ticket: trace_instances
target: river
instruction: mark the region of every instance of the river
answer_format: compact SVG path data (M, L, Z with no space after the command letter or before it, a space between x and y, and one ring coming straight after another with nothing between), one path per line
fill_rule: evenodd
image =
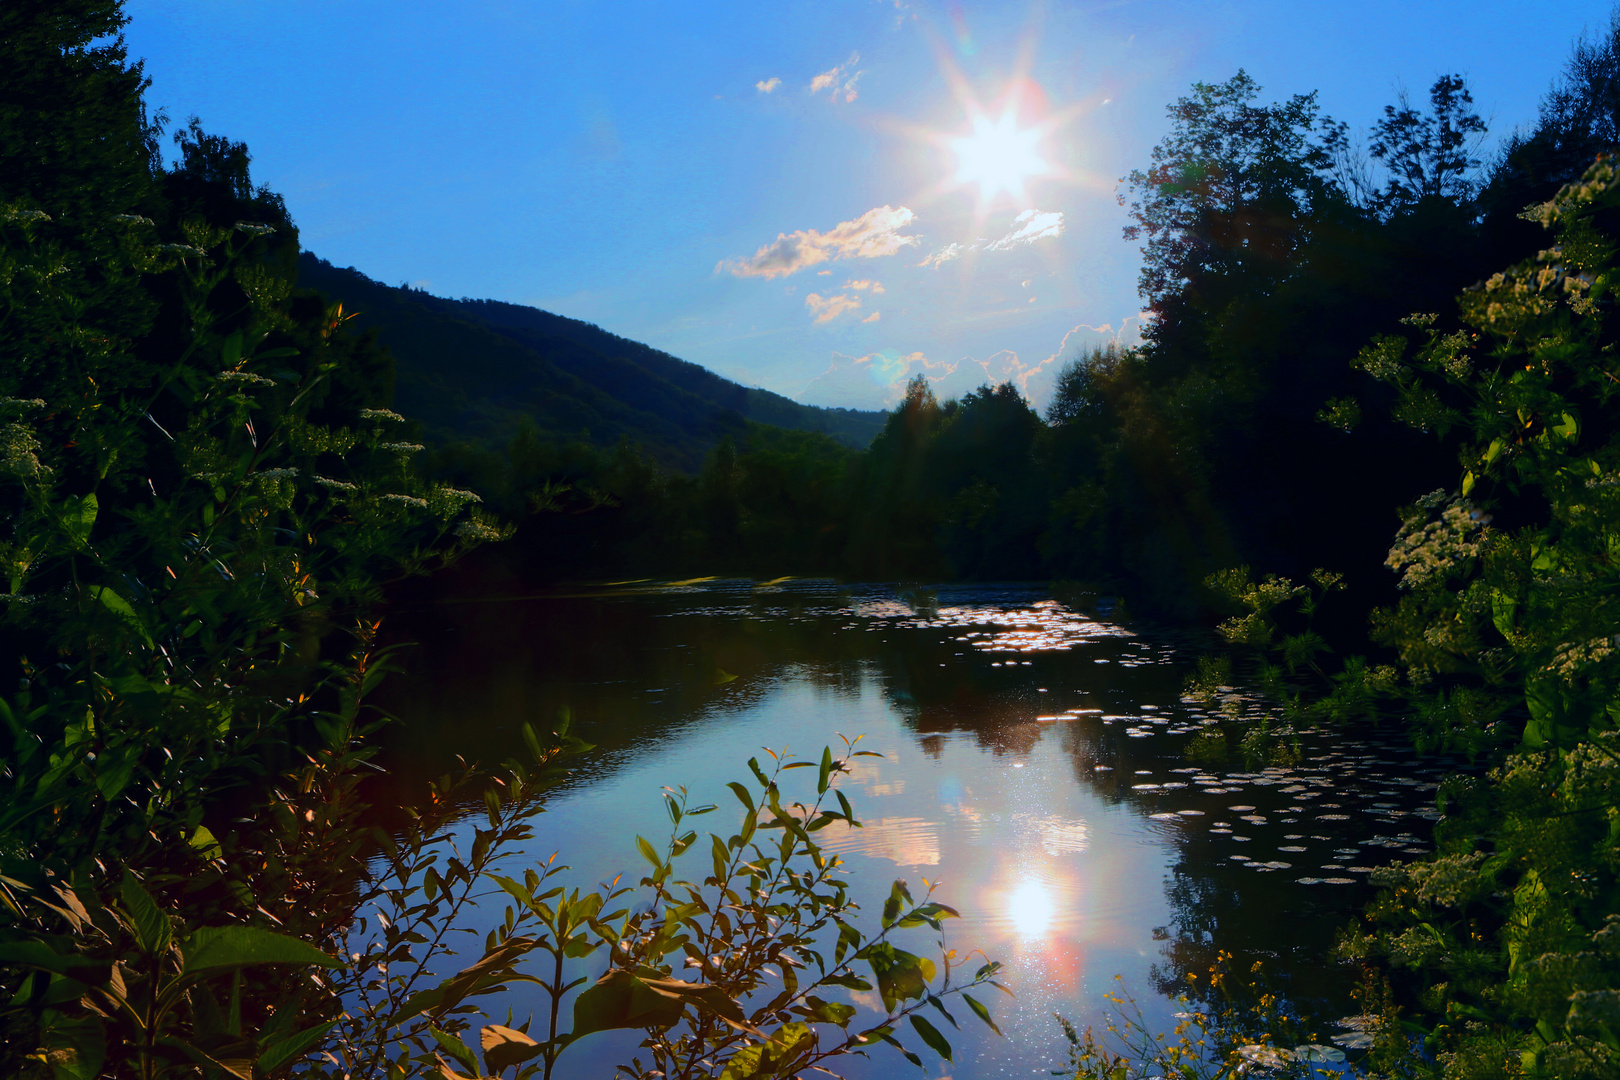
M1005 1039L961 1014L955 1062L929 1074L974 1077L1043 1075L1066 1060L1056 1012L1083 1026L1101 1022L1107 991L1129 991L1156 1030L1169 1030L1187 972L1203 973L1218 948L1264 962L1273 988L1329 1020L1347 1013L1354 972L1331 961L1333 936L1370 897L1370 869L1427 851L1435 785L1452 762L1412 756L1399 733L1303 731L1301 760L1188 759L1188 743L1215 722L1224 703L1183 700L1183 683L1204 641L1113 618L1108 604L1014 584L905 589L804 580L635 583L529 596L465 587L422 592L391 615L394 632L418 643L379 701L398 716L387 761L403 782L441 770L455 754L490 762L519 753L518 728L571 710L577 732L596 746L550 800L529 856L541 861L556 850L581 886L644 872L636 834L661 846L669 831L660 789L685 785L696 803L717 802L730 826L735 804L723 786L768 749L810 760L845 736L876 752L839 780L865 828L825 830L819 837L844 858L873 921L893 879L930 883L963 917L945 922L947 947L1003 960L1010 996L987 998ZM563 1054L560 1076L604 1076L630 1052L626 1039L597 1034ZM846 1068L849 1076L878 1076L909 1066L885 1049ZM937 934L909 930L912 951L928 953ZM520 1016L538 1002L516 992L510 1002ZM690 857L706 865L706 843Z

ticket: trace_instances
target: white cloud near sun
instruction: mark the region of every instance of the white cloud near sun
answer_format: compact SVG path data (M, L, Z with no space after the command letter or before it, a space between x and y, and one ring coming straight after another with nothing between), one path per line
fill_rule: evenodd
M952 243L936 249L915 265L920 268L937 268L947 262L955 260L968 253L981 250L999 252L1061 236L1066 228L1063 212L1028 209L1016 216L1009 232L994 241L982 239L970 244Z
M770 94L778 88L781 84L781 79L778 77L772 77L768 79L759 81L755 85L757 91L762 94Z
M851 103L858 99L856 84L863 72L859 70L852 70L860 60L859 52L853 52L847 61L815 76L809 85L809 93L815 94L830 90L830 100L834 102Z
M917 243L918 236L902 235L899 231L912 223L916 217L909 208L884 205L868 211L858 218L843 222L825 233L811 229L779 234L774 242L760 247L752 257L726 259L717 264L715 272L726 272L738 277L762 277L768 280L836 259L881 257L896 254L901 248Z
M1005 250L1021 244L1030 244L1042 239L1053 238L1062 235L1065 225L1063 213L1059 211L1044 211L1029 209L1020 213L1014 222L1015 228L1005 236L988 245L988 250L995 251Z

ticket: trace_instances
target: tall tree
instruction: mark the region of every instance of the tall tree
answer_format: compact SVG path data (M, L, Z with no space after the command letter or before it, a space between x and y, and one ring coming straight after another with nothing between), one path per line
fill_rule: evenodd
M1132 223L1124 233L1128 240L1144 239L1144 264L1139 281L1142 296L1155 313L1208 278L1222 278L1253 268L1286 270L1301 241L1301 224L1330 191L1320 174L1330 163L1310 134L1318 119L1315 94L1297 95L1277 105L1255 105L1261 88L1241 69L1233 78L1218 84L1194 83L1193 93L1168 107L1173 129L1154 149L1149 169L1132 171L1123 181L1136 197L1129 205Z
M127 22L120 0L9 0L0 7L0 203L23 201L52 216L81 220L116 213L136 213L149 188L155 168L157 126L148 120L141 96L148 83L140 64L129 62L120 31Z

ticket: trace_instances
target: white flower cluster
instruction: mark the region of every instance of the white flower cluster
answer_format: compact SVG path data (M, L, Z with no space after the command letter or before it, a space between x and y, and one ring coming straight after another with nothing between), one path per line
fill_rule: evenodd
M39 398L32 399L0 398L0 409L9 412L21 412L31 409L43 408L47 402Z
M112 216L111 220L125 224L136 225L145 225L150 226L154 224L153 220L142 215L134 214L116 214Z
M440 497L458 503L479 503L483 501L480 495L471 491L447 487L443 487L435 493Z
M13 423L0 428L0 472L23 478L42 478L49 475L51 470L40 462L37 455L42 446L33 430L25 424Z
M277 468L259 471L254 474L257 479L268 481L277 481L294 478L298 475L298 469L293 467Z
M1542 223L1545 227L1570 214L1577 213L1602 195L1615 180L1616 171L1611 158L1604 157L1587 170L1581 180L1565 185L1551 201L1530 208L1519 215L1522 219Z
M1564 644L1558 648L1552 662L1543 670L1548 674L1554 675L1568 682L1573 682L1577 674L1584 668L1601 662L1614 655L1620 643L1620 635L1606 635L1592 638L1583 642Z
M374 409L369 408L360 410L360 419L377 421L386 420L404 423L405 418L399 414L387 409Z
M382 500L419 509L427 509L429 505L426 500L417 497L395 493L381 495Z
M477 542L490 542L505 539L505 534L500 530L475 520L470 520L458 526L455 530L455 535L462 538Z
M329 489L340 492L352 492L358 490L358 486L352 483L316 475L311 478L318 484Z
M257 236L263 236L272 234L276 231L275 227L264 224L244 222L235 223L235 229Z
M1384 564L1401 575L1400 588L1416 588L1440 578L1467 559L1478 556L1485 547L1487 517L1459 495L1447 500L1445 491L1437 490L1419 500L1412 514L1406 517ZM1436 510L1440 511L1438 520L1430 520Z
M396 452L405 453L413 453L418 452L424 449L424 445L420 444L398 442L392 443L383 443L378 445L380 449Z
M162 252L178 254L182 256L203 256L207 253L201 248L193 245L174 243L157 244L157 249Z
M6 220L10 221L33 222L54 220L42 210L32 209L34 210L14 210L6 213Z
M277 385L273 379L253 373L227 370L219 373L217 377L222 381L271 386Z

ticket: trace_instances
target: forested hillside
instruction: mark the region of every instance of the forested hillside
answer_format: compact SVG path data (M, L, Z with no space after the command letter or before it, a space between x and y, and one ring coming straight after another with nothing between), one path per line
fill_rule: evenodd
M394 357L397 406L422 424L426 436L437 445L460 441L482 446L503 442L527 426L543 439L610 448L625 440L640 446L652 460L681 472L694 472L721 437L741 435L751 422L822 433L851 448L864 447L881 426L882 413L804 406L768 391L744 387L695 365L581 322L527 307L495 301L447 300L413 289L386 286L353 269L339 269L305 251L298 260L299 283L343 303L354 316L352 328L372 332Z

